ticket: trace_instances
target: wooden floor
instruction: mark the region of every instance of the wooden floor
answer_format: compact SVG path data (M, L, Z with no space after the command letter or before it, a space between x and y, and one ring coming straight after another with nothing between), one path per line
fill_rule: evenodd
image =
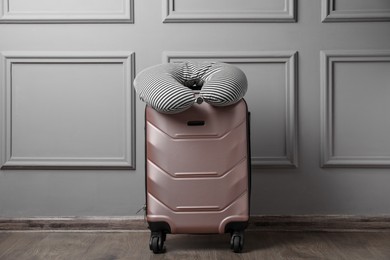
M390 232L271 232L249 231L245 233L245 241L244 252L240 254L235 254L228 248L229 242L229 235L167 235L166 250L164 254L155 255L148 249L149 232L139 232L0 232L0 260L23 260L27 259L36 260L83 260L87 259L102 260L131 259L262 259L349 259L354 260L365 259L390 259Z

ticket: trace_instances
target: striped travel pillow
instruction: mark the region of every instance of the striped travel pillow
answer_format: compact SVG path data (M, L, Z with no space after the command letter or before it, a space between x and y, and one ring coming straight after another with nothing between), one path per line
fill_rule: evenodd
M200 98L206 102L215 106L225 106L233 104L239 101L245 94L247 90L247 79L245 75L241 70L234 66L229 64L218 62L202 62L186 61L188 62L162 64L150 67L140 72L136 77L134 81L134 87L141 100L145 102L156 110L163 113L177 113L185 110L192 106ZM198 95L195 94L194 90L198 90Z

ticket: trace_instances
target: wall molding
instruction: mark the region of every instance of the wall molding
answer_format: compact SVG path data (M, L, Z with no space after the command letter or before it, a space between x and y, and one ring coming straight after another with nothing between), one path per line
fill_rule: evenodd
M163 23L183 23L190 22L194 23L211 22L273 22L296 22L296 0L285 0L285 9L281 10L253 10L250 12L234 12L190 11L180 11L175 9L175 0L163 0Z
M198 59L203 60L211 59L234 64L251 63L284 63L286 70L286 123L285 141L286 145L286 156L274 157L260 157L252 156L252 165L257 168L268 167L298 167L298 126L297 122L298 118L297 111L297 69L298 71L297 65L298 53L294 51L279 51L277 52L164 52L163 57L163 62L172 62L177 61Z
M335 215L255 215L250 217L248 230L253 231L292 231L311 232L315 231L326 232L386 232L390 231L390 216L387 215L373 216ZM137 231L144 231L148 230L148 226L143 217L133 216L127 217L40 217L18 218L0 218L0 231L83 231L112 231L116 232Z
M335 5L335 0L322 0L322 22L355 22L364 21L390 21L390 9L380 10L382 9L372 10L357 10L355 9L339 11L341 10L336 10Z
M134 90L132 85L135 74L135 54L132 52L2 52L0 55L3 65L3 86L1 89L2 97L2 112L0 120L2 123L2 133L1 138L2 148L1 169L108 169L135 169L135 113ZM12 151L12 66L19 63L38 64L121 64L123 67L124 77L125 107L124 130L126 142L123 147L124 157L87 157L89 158L77 157L73 158L69 157L14 157Z
M321 167L390 167L390 156L335 156L333 152L334 135L333 137L334 127L333 123L334 111L334 64L337 62L390 62L390 51L365 51L343 50L334 50L332 51L321 51L321 145Z
M112 231L119 230L147 230L147 225L143 218L135 216L131 217L118 217L112 216L114 217L39 217L17 218L0 218L0 231L45 231L68 230L78 230L101 231L108 230Z
M268 215L258 215L256 216L251 216L249 230L270 231L302 231L311 232L315 231L322 232L378 232L390 231L390 216L387 215L371 216L341 215Z
M9 6L12 0L1 0L0 7L0 23L134 23L134 0L122 0L122 10L115 12L110 12L103 10L99 12L98 11L84 12L49 12L39 11L21 12L11 11Z

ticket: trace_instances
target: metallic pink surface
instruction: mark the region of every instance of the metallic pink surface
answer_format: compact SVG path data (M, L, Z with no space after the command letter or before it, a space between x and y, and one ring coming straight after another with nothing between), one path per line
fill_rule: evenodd
M230 222L239 221L247 221L249 217L248 200L249 195L248 191L247 116L247 107L243 100L234 105L225 107L215 107L206 103L196 104L191 108L179 114L161 114L149 107L146 108L146 128L147 160L146 164L147 182L147 221L152 222L165 221L170 225L172 233L224 233L225 225Z

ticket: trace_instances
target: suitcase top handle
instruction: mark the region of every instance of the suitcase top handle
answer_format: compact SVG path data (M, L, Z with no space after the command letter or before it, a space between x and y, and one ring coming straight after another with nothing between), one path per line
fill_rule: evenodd
M189 126L203 126L205 125L205 121L201 120L196 120L192 121L188 121L187 124Z

